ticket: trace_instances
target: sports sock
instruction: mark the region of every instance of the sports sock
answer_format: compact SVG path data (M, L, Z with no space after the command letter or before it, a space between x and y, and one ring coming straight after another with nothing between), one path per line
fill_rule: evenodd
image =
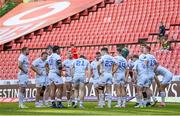
M122 97L118 97L117 104L117 105L121 106Z
M81 106L83 105L83 101L81 99L79 103L80 103L80 107Z
M23 100L24 98L22 93L20 91L18 95L19 100L19 104L23 104Z
M123 97L122 100L122 106L124 106L125 108L126 102L126 97Z
M163 102L165 102L165 96L166 96L165 92L160 92L161 100Z
M112 97L112 95L111 94L107 94L108 106L109 107L111 107Z

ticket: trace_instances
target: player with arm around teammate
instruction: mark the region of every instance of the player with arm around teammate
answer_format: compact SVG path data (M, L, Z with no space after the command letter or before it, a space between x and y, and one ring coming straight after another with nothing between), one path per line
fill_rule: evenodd
M18 59L18 68L19 70L18 75L19 91L18 97L19 99L19 108L28 108L28 107L24 105L25 90L27 86L28 82L28 76L29 62L28 58L29 52L29 48L25 47L24 46L21 50L21 54Z
M42 52L41 55L41 57L36 59L36 60L33 61L32 66L33 67L31 67L34 72L36 73L35 80L37 92L36 93L36 98L35 107L42 107L43 103L44 92L46 87L46 80L47 76L46 65L47 62L46 62L48 55L48 53L46 52Z
M87 82L86 83L86 78L87 76L88 78L88 82L89 82L91 75L91 70L89 61L85 59L86 58L82 55L81 54L80 58L73 60L73 62L71 68L71 74L73 78L74 90L74 94L75 104L72 106L75 108L77 108L78 104L78 97L80 101L79 103L79 107L83 109L84 108L83 104L85 92L85 85ZM86 70L88 72L86 77Z

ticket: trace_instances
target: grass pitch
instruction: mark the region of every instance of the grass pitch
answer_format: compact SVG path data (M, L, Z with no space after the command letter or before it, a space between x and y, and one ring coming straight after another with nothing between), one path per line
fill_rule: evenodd
M30 108L26 109L20 109L16 106L18 106L18 103L0 103L0 115L85 115L83 116L88 115L180 115L180 104L167 104L167 106L162 108L161 108L157 106L153 107L141 108L135 108L133 107L134 103L128 103L127 108L110 108L112 109L107 108L99 109L100 108L95 108L97 103L95 102L86 102L84 103L85 109L81 109L77 108L78 109L70 108L59 109L45 108L35 108L33 102L29 103L26 103L26 105ZM114 105L117 103L113 102L113 106ZM67 104L65 103L64 103L65 105Z

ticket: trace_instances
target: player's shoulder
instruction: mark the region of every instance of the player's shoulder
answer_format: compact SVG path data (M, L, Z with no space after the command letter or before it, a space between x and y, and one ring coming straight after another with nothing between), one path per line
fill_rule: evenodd
M55 53L53 55L54 58L59 59L61 58L60 55L59 55Z
M24 60L28 59L28 57L26 55L22 54L20 54L19 58L17 59L21 61Z
M66 59L62 62L64 63L68 62L68 59Z
M85 62L90 63L90 61L86 59L84 59Z
M40 58L36 58L33 62L40 62L42 60Z
M152 54L146 54L146 57L149 58L154 58L156 57Z
M126 58L122 57L124 56L119 56L120 59L126 61L127 61Z
M19 58L26 58L27 56L23 54L20 54Z

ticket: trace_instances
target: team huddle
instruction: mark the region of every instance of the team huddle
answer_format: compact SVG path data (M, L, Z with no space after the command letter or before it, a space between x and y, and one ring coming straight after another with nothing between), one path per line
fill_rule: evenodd
M98 100L97 107L99 108L103 108L107 105L108 108L114 107L121 108L126 108L127 97L126 86L130 82L135 88L136 94L134 97L136 98L137 102L134 107L138 108L150 106L154 106L157 102L157 101L150 88L154 79L157 84L158 88L161 99L160 106L165 106L165 99L166 95L165 93L165 89L172 80L173 74L167 69L160 65L154 56L149 52L151 51L150 47L146 45L141 45L141 55L129 55L127 59L122 56L123 52L121 48L117 48L115 57L111 56L108 51L106 47L102 48L100 52L96 52L96 57L91 63L87 60L85 56L81 55L77 59L73 59L71 51L67 51L67 60L62 61L60 54L60 48L57 46L49 46L46 52L42 52L40 58L35 59L32 63L31 69L36 73L35 79L36 89L37 89L35 103L35 107L49 106L52 108L63 108L65 107L62 102L62 100L64 89L64 83L66 88L67 106L75 108L84 108L83 101L84 103L85 90L85 86L90 83L94 85L97 95ZM28 47L24 47L20 56L18 60L18 66L19 70L18 74L19 84L19 96L18 94L20 108L28 108L24 104L24 100L25 90L27 86L28 82L28 77L29 63L28 59L29 51ZM114 84L116 90L117 98L117 105L112 106L112 84ZM161 81L156 76L160 75L163 77ZM62 78L65 77L65 80Z

